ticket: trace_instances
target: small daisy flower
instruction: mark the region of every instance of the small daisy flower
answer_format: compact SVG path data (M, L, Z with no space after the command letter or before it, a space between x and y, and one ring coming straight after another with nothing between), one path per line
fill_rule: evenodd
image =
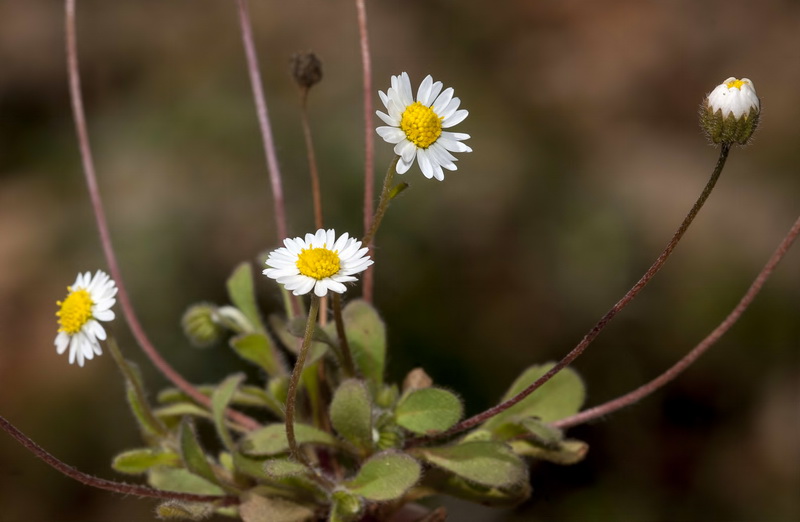
M716 87L708 96L701 108L701 125L711 141L715 143L738 143L744 145L749 139L757 127L760 111L760 101L757 95L752 81L747 78L738 79L732 76Z
M58 354L62 354L69 347L69 363L71 364L77 360L78 365L82 367L85 360L91 360L96 355L102 355L102 350L98 340L106 340L106 331L98 321L112 321L116 315L110 308L115 304L117 289L114 281L103 271L98 270L93 277L89 272L78 275L74 283L67 288L69 295L62 301L58 301L59 311L55 313L58 318L59 327L55 342Z
M396 168L397 173L402 174L408 171L416 158L422 171L426 178L444 179L443 168L453 171L457 169L455 163L456 159L450 152L471 152L472 148L461 142L471 137L466 134L443 131L463 121L468 115L468 111L463 109L459 110L460 98L453 97L454 91L451 87L442 91L442 82L434 82L430 74L423 80L417 92L415 102L408 74L404 72L397 76L392 76L391 85L386 94L379 90L379 95L389 114L376 110L376 114L388 125L376 128L377 133L388 143L395 144L394 151L399 157Z
M344 283L358 280L352 276L365 270L374 263L366 254L369 248L361 248L361 242L344 234L337 239L333 229L320 229L314 234L306 234L304 238L284 239L284 247L271 251L265 264L271 268L263 269L263 274L275 280L296 295L305 295L313 289L315 294L320 297L326 296L329 290L341 294L346 290Z

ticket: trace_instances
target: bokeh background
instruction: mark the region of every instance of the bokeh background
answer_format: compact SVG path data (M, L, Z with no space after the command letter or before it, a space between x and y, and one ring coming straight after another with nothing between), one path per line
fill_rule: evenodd
M622 394L657 375L703 338L732 308L796 217L800 192L800 3L790 0L493 2L429 0L408 2L368 1L375 89L387 89L390 75L408 71L416 85L427 73L453 87L471 116L456 129L470 134L473 153L459 156L459 169L442 183L424 179L416 166L404 178L412 187L392 206L378 237L376 300L389 325L391 378L398 379L415 366L423 366L438 384L460 391L471 414L493 404L523 367L564 355L651 264L704 185L718 156L695 123L703 95L730 75L752 78L764 105L761 128L748 148L734 149L717 189L662 274L611 325L575 365L587 382L590 406ZM277 245L269 189L233 2L203 0L85 0L78 4L79 43L86 109L110 227L127 284L144 326L165 357L195 383L216 382L241 364L224 346L203 351L190 348L177 325L186 306L200 300L225 303L224 280L235 265ZM679 380L637 406L571 432L592 446L586 461L572 467L532 465L533 497L515 509L496 511L449 501L453 520L794 521L800 517L800 249L795 246L741 322ZM62 4L51 0L0 1L0 413L61 459L87 472L118 479L108 464L115 453L141 444L112 359L102 356L81 369L54 354L55 306L79 270L106 269L83 181L67 93ZM360 232L363 170L362 92L355 10L350 1L259 0L251 8L294 235L313 228L296 88L287 72L291 53L315 49L324 62L325 79L312 92L310 104L322 180L326 224L342 231ZM64 478L0 433L0 521L151 521L154 503L96 491ZM151 391L165 387L119 320L112 326L128 357L140 363ZM264 312L278 312L281 303L273 283L258 281ZM376 138L379 178L391 159L391 148Z

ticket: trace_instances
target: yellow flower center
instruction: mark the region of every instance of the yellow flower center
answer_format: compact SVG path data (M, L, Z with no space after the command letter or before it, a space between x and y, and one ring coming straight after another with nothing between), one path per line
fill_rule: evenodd
M56 314L60 326L58 331L73 335L79 332L92 317L92 307L94 303L88 291L84 289L73 291L71 287L68 287L69 294L65 300L56 302L60 309Z
M298 256L296 265L301 274L319 280L321 280L336 274L340 268L340 259L337 252L329 250L323 246L322 248L303 249Z
M405 132L407 138L419 148L427 148L431 145L438 139L442 132L442 118L437 115L431 107L424 106L422 103L417 101L406 108L402 115L400 125L401 129Z
M739 79L735 79L726 83L726 85L730 90L730 88L734 88L741 89L742 85L749 83Z

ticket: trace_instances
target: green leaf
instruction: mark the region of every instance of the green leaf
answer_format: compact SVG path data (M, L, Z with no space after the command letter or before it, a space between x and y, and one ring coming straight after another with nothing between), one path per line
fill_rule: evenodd
M148 471L148 481L151 486L159 490L206 495L224 495L224 491L218 486L198 476L193 474L186 469L161 466L152 468Z
M245 377L243 374L234 374L223 381L212 395L212 414L217 432L226 448L233 451L235 447L232 437L225 423L225 413L232 398L238 387Z
M330 407L330 417L332 425L343 438L361 450L367 450L373 446L372 433L372 404L369 392L362 381L355 379L350 379L341 383L335 392Z
M479 504L492 507L511 507L519 504L529 498L531 491L530 483L526 480L511 487L499 488L488 487L473 483L454 475L449 475L443 478L439 476L440 471L435 469L426 474L426 482L431 479L438 493L444 494Z
M582 441L573 439L566 439L558 445L556 449L547 448L527 440L517 440L510 442L513 449L519 455L535 458L563 465L571 465L579 462L584 459L589 449L588 444Z
M227 289L231 301L247 318L256 330L263 333L267 332L261 319L255 297L253 273L251 264L246 262L239 264L230 277L227 282Z
M458 397L449 391L438 388L425 388L412 391L402 397L395 411L395 416L397 424L414 433L423 434L447 430L458 422L463 413L463 407Z
M285 423L276 423L248 433L239 443L244 454L254 456L269 456L287 452L289 448L285 430ZM335 438L330 434L308 425L295 423L295 435L298 445L311 444L332 446L336 444Z
M327 522L351 522L357 519L363 508L363 503L359 497L347 491L339 490L332 493L332 505L329 517Z
M205 453L201 447L197 439L192 425L188 418L181 423L179 437L181 455L186 469L192 473L199 476L212 483L218 484L219 481L206 457Z
M493 429L514 418L531 417L536 417L547 423L563 418L578 412L585 399L585 388L583 382L576 372L570 368L565 368L529 396L510 408L490 419L482 426L486 429ZM549 363L543 365L533 366L524 371L520 377L514 382L503 398L503 402L516 395L544 375L553 367L555 363Z
M197 521L202 520L211 516L215 509L213 505L206 503L200 503L175 500L169 500L159 505L156 509L157 517L163 519L185 519Z
M373 456L362 465L355 478L344 484L348 490L367 499L377 501L386 501L399 498L409 489L417 483L421 475L421 467L419 463L407 454L391 451L387 451Z
M264 333L251 333L247 334L242 334L232 337L229 342L231 347L235 350L238 355L244 359L255 364L264 370L268 375L272 376L286 374L287 371L271 339Z
M386 336L385 325L374 308L364 300L358 299L350 302L343 308L343 319L345 326L345 332L356 364L362 375L369 380L373 391L379 390L383 382L386 352Z
M193 403L185 402L181 402L168 405L154 410L155 415L160 418L167 421L176 418L180 419L185 416L193 416L210 419L212 418L211 412Z
M154 415L145 395L143 381L138 367L132 362L125 360L115 341L111 339L107 344L108 348L125 379L126 385L126 395L127 401L138 423L143 436L148 442L154 442L167 435L167 427Z
M241 503L239 507L239 514L244 522L305 522L318 520L315 511L310 507L295 503L280 497L266 497L251 491L245 493L241 498Z
M147 472L147 470L155 466L164 466L181 467L181 461L180 456L173 452L155 448L143 448L126 451L119 454L112 460L112 468L119 472L129 474L141 474Z
M270 459L265 461L263 467L265 474L272 478L282 478L291 476L295 476L307 474L309 470L306 466L296 461L287 459Z
M524 481L527 477L527 469L524 462L506 444L492 441L476 441L451 446L417 449L414 453L419 455L428 462L472 482L490 487L503 488L511 487Z

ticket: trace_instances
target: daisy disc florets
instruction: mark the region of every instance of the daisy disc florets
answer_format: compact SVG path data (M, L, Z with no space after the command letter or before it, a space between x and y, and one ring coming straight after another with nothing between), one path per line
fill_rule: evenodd
M468 115L468 110L458 109L461 100L453 95L455 91L451 88L444 89L441 81L434 82L430 74L423 80L414 99L408 74L404 72L397 76L391 76L391 85L386 94L379 90L379 95L388 113L376 111L377 115L388 125L376 128L377 133L387 142L395 145L394 151L399 157L396 167L397 173L402 174L407 172L416 159L425 177L440 180L444 179L443 169L456 170L456 159L450 152L471 152L472 148L461 142L471 137L467 134L443 131L463 121Z
M63 354L69 346L69 364L76 362L82 367L85 360L90 360L96 355L102 355L102 350L99 341L106 339L106 331L98 321L111 321L116 316L111 308L115 303L117 290L115 282L103 271L98 270L93 276L88 272L78 275L74 283L67 288L68 292L66 299L57 302L59 309L56 313L59 326L55 344L58 354Z
M296 295L305 295L313 290L315 295L321 297L326 296L329 290L341 294L347 289L344 283L356 281L354 275L367 269L373 262L366 254L369 248L361 248L362 243L345 233L337 238L333 229L320 229L314 234L306 234L304 238L288 238L283 241L285 246L272 251L265 262L269 268L263 270L263 274L275 280Z

